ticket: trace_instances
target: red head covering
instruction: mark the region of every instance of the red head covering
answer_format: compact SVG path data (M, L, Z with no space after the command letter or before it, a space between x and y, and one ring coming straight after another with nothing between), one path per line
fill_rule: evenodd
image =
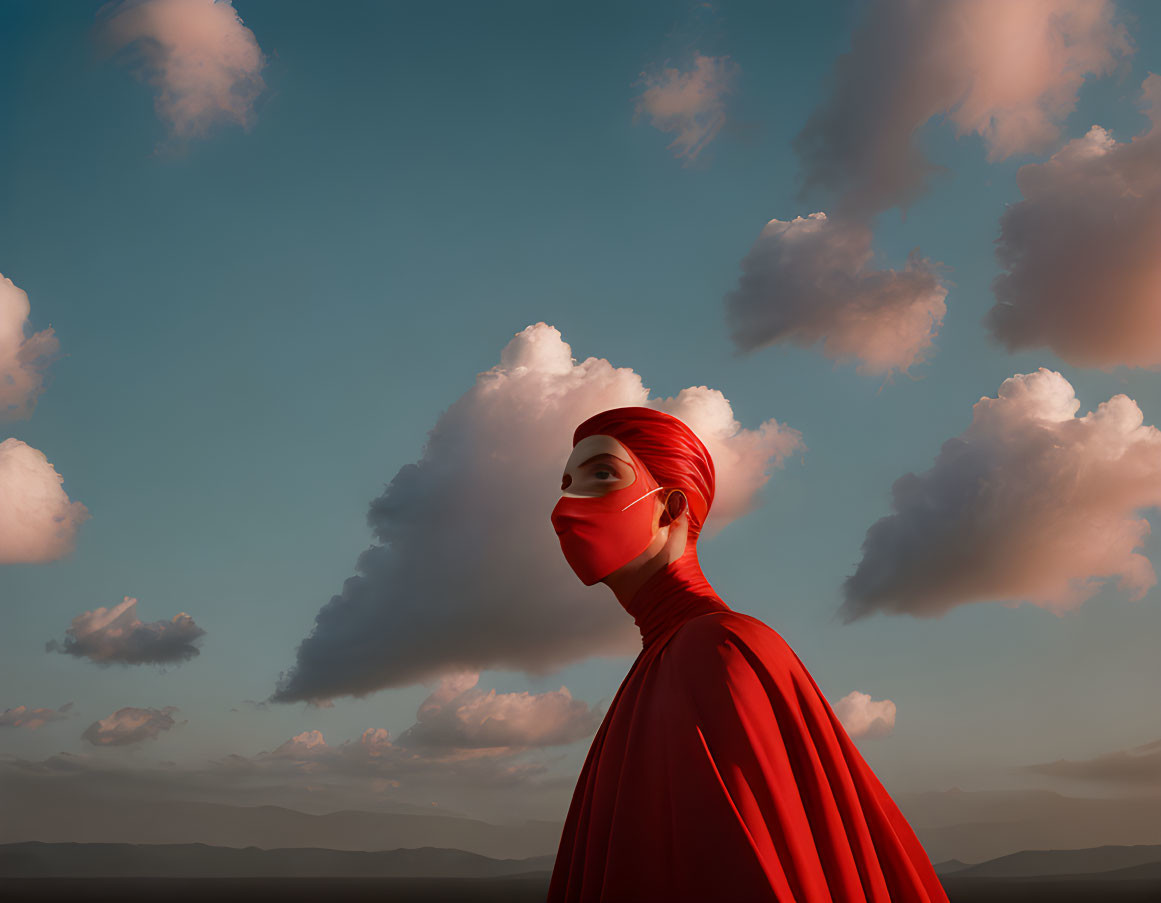
M676 417L647 407L631 406L606 410L585 420L574 430L573 445L589 435L610 435L627 447L645 464L656 483L667 488L678 488L685 492L691 508L687 541L696 540L712 505L715 486L715 468L709 451L689 426Z

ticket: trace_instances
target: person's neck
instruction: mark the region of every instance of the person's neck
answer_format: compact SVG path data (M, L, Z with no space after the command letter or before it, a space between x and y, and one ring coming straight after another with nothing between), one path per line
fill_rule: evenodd
M713 611L730 611L729 607L716 593L702 572L694 542L686 544L681 554L671 561L661 557L660 563L650 571L627 601L617 597L626 611L632 616L642 635L643 648L648 648L672 634L674 630L694 617Z

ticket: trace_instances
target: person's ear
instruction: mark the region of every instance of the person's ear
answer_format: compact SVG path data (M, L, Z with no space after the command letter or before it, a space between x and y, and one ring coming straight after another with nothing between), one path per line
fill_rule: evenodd
M670 492L665 501L665 508L661 516L659 527L669 525L675 521L684 513L688 510L688 501L684 492L679 489L675 489Z

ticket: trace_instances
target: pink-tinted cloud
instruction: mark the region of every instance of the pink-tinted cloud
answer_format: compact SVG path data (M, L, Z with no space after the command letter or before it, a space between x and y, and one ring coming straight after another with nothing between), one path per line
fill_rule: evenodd
M0 442L0 564L23 563L42 563L59 559L72 551L78 526L90 517L83 503L70 501L62 487L63 480L43 453L13 437Z
M23 705L8 709L0 714L0 727L11 727L35 730L47 723L69 717L69 713L73 706L71 701L58 709L40 708L31 709Z
M717 134L725 121L725 95L733 89L740 69L726 57L712 57L697 53L690 70L684 72L675 68L665 68L653 73L641 73L641 80L647 87L636 99L635 121L642 114L649 115L652 125L660 131L676 134L668 149L687 164L692 163Z
M888 699L872 700L871 695L853 690L832 707L851 739L870 739L885 736L891 732L895 723L896 707L894 702Z
M1084 137L1069 142L1046 162L1022 166L1016 175L1024 199L1008 208L1003 216L996 252L1005 271L995 281L996 304L984 320L993 337L1010 350L1047 346L1070 364L1108 369L1118 365L1161 369L1161 76L1151 75L1144 81L1143 92L1150 128L1127 143L1118 143L1105 129L1094 125Z
M125 0L100 12L98 27L99 38L113 52L124 51L134 66L134 72L157 89L156 110L178 139L204 136L217 122L233 122L246 127L252 122L254 102L266 87L260 73L266 61L252 31L245 27L229 0Z
M357 738L332 747L317 729L304 730L272 750L247 761L252 767L267 768L276 762L288 763L297 774L369 776L399 784L401 780L426 780L454 774L467 781L512 782L544 775L545 763L520 758L522 754L547 747L565 745L593 736L603 715L571 696L566 687L541 693L517 692L499 693L477 689L477 672L459 672L445 675L418 708L416 722L393 741L385 728L368 728Z
M299 646L296 667L281 679L275 700L315 700L416 683L455 671L497 668L544 674L593 655L631 655L640 648L640 633L606 587L583 587L566 564L548 518L556 499L574 428L591 414L622 405L650 406L680 417L699 435L715 458L718 491L702 540L755 507L771 471L802 446L800 433L771 419L754 429L742 428L722 392L702 386L686 388L673 398L651 398L638 373L592 356L578 363L556 329L540 322L518 333L501 352L499 364L478 376L474 386L440 415L428 438L421 461L404 466L370 507L369 520L379 543L361 554L354 575L318 614L312 634Z
M872 269L871 228L857 221L829 218L820 211L788 222L774 219L767 224L744 259L738 287L726 296L726 310L733 340L743 352L784 341L808 348L822 342L822 353L833 360L857 362L857 371L864 374L903 371L924 360L943 321L946 292L936 273L937 265L913 253L902 271Z
M51 327L30 334L29 319L31 308L27 294L9 279L0 274L0 422L22 420L30 417L44 388L47 368L59 353L59 343Z
M173 706L167 706L161 709L129 707L123 707L107 717L94 722L83 732L82 739L95 746L107 747L132 745L148 740L155 740L163 733L173 728L177 723L171 715L179 709Z
M1085 760L1069 760L1061 759L1048 763L1041 763L1025 766L1025 770L1046 775L1113 786L1161 789L1161 738L1139 746L1107 753Z
M1005 601L1009 608L1025 601L1060 614L1080 606L1110 580L1137 601L1157 582L1150 561L1138 551L1151 529L1140 511L1161 505L1161 430L1144 424L1142 412L1132 399L1118 393L1083 417L1074 416L1081 405L1068 381L1059 373L1041 367L1036 373L1013 376L1002 383L996 398L983 397L974 405L971 425L961 435L946 441L930 471L904 474L892 487L892 513L871 526L864 541L862 560L844 585L843 620L848 622L876 611L938 617L956 605L982 601Z
M824 186L838 192L840 212L867 215L897 205L906 205L924 191L936 168L924 156L915 140L918 129L931 118L944 113L959 135L980 134L993 161L1021 152L1043 152L1057 139L1061 120L1075 108L1077 92L1087 75L1107 74L1132 49L1126 28L1116 20L1113 0L940 0L872 0L850 48L835 64L829 95L794 141L804 166L806 188Z
M602 716L582 701L573 698L566 687L543 693L518 692L497 694L494 689L485 692L477 688L478 672L465 672L446 677L418 710L417 723L400 735L398 742L404 746L435 749L448 748L502 748L515 749L567 744L594 734Z
M46 651L56 651L101 664L165 664L186 661L200 653L195 643L206 633L183 611L168 621L143 622L136 616L137 599L125 596L122 602L109 608L101 607L76 616L67 630L64 642L50 641L46 646Z

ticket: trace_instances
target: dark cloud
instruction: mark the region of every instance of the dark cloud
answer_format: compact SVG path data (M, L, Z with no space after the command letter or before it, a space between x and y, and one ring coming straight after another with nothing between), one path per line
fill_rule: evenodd
M11 727L35 730L47 723L67 718L74 704L70 701L58 709L40 708L32 708L22 705L7 709L0 714L0 727Z
M103 747L132 745L148 740L154 740L177 724L171 715L179 709L173 706L168 706L161 709L149 708L123 707L107 717L92 723L82 734L82 739L95 746Z
M188 614L181 612L169 621L142 622L136 615L137 599L126 596L122 602L111 608L100 607L75 617L63 643L54 640L46 643L46 651L55 651L101 664L165 664L182 662L198 655L200 651L195 644L205 633Z
M1061 759L1048 763L1041 763L1025 766L1025 770L1055 777L1113 785L1124 785L1161 790L1161 739L1132 748L1106 753L1087 760L1067 760Z

